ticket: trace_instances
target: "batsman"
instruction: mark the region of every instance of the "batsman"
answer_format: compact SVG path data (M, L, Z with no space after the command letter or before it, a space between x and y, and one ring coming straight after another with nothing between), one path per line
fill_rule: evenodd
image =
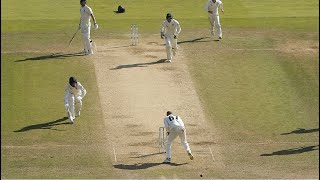
M81 18L80 16L79 30L81 30L83 43L84 47L84 53L87 55L91 55L93 54L92 45L92 41L90 38L90 27L91 29L90 16L94 22L94 29L98 29L98 24L96 23L96 19L91 8L86 4L86 0L80 0L80 6L81 4L80 10Z
M160 34L161 38L165 37L166 45L167 58L166 62L172 63L172 55L175 56L177 48L177 37L181 31L181 27L178 21L174 19L171 13L167 13L166 18L167 19L163 21L161 28Z
M179 116L172 114L172 112L168 110L167 115L164 119L164 123L166 130L167 134L166 151L166 156L167 156L164 162L165 163L171 163L171 145L174 140L177 136L179 136L182 144L186 151L190 159L193 160L194 158L189 145L187 141L186 133L186 129L184 124L182 120Z
M75 117L76 117L80 116L80 112L82 108L82 100L83 98L86 94L86 90L82 85L81 83L77 81L75 77L70 77L69 80L69 82L66 87L65 92L64 101L66 112L67 110L68 117L71 122L72 125L74 122Z

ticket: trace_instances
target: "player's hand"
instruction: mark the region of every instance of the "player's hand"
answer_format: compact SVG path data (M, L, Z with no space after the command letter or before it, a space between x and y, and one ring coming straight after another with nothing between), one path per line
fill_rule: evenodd
M97 30L98 28L98 24L96 22L94 25L94 29Z
M222 13L224 13L224 10L221 10Z
M78 96L77 99L79 101L83 100L82 99L82 97Z
M177 37L178 36L174 35L174 39L177 39Z
M208 13L213 14L213 11L208 11Z
M170 132L165 133L167 134L168 137L170 133Z

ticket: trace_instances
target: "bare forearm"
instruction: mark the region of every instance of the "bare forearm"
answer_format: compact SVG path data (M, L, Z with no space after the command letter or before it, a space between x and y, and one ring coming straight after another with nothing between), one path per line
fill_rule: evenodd
M94 22L95 25L96 23L96 19L94 15L92 13L91 15L92 19Z

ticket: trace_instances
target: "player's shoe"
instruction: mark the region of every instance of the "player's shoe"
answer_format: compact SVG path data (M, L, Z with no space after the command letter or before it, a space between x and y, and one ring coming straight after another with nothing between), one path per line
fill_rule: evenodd
M78 112L76 112L75 117L79 117L80 115L80 111Z
M171 163L171 158L166 158L163 163Z
M173 61L171 60L167 60L164 62L170 63Z
M188 155L191 160L195 159L194 158L194 157L191 152L188 152Z
M219 38L220 39L222 39L221 35Z
M73 124L74 123L73 119L74 119L71 115L70 111L69 110L67 114L69 121L70 119L70 124Z

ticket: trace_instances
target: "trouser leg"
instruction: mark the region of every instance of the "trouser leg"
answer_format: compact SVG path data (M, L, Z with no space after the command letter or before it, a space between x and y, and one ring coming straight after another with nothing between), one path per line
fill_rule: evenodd
M170 36L165 36L166 46L167 60L172 60L172 47L171 43Z
M70 120L73 120L75 118L74 105L75 99L74 95L70 95L68 99L69 108L68 113L70 113L70 117L69 115Z
M76 118L78 116L80 116L80 112L82 108L82 101L77 99L75 101L75 106L74 104L75 108L75 114Z
M219 37L222 37L222 33L221 26L219 18L219 16L215 16L215 26L217 30L217 32Z
M214 31L215 21L214 17L211 15L208 16L208 17L210 25L210 29L211 35L214 35Z
M191 150L189 145L187 141L186 132L186 131L184 128L180 130L179 135L181 142L185 150L189 153L191 153Z
M172 143L177 136L177 133L175 131L171 131L168 137L167 136L166 151L166 156L167 158L171 158L171 147Z

